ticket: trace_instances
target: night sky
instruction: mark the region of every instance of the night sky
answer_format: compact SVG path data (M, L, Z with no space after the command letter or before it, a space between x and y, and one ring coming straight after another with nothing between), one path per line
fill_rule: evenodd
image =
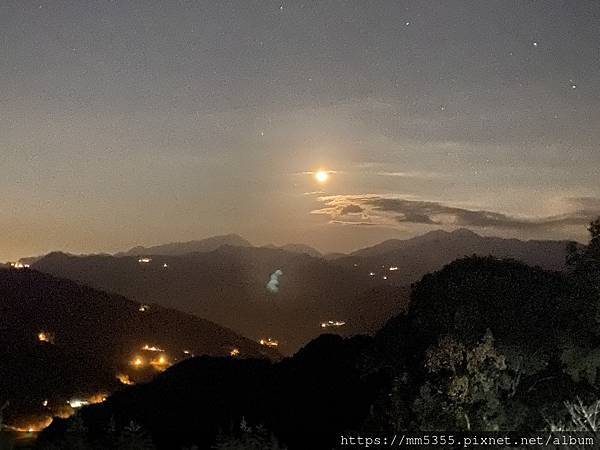
M80 2L8 0L0 2L0 261L59 249L78 253L123 250L139 244L147 245L237 232L256 244L304 242L325 251L347 251L393 237L406 238L437 228L468 227L481 234L528 238L585 239L585 224L600 212L600 1L314 1L116 1ZM330 171L326 182L318 182L313 175L316 170Z

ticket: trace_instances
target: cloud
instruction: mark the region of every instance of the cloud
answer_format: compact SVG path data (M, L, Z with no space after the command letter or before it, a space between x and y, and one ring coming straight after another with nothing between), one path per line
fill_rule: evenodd
M323 169L323 170L310 171L294 172L289 175L291 175L295 176L308 175L314 175L319 172L325 172L328 174L340 174L344 172L333 170L327 170Z
M565 199L571 208L563 214L541 217L524 217L512 215L501 212L482 209L468 209L450 205L440 202L369 194L367 195L345 195L322 197L318 198L325 206L311 213L329 216L331 223L366 225L422 224L444 226L466 226L488 228L522 230L544 230L573 225L584 225L600 214L600 199L589 197ZM355 218L360 213L360 219Z
M270 279L266 286L269 291L273 293L278 293L279 291L279 277L283 275L283 271L281 269L277 269L276 271L271 274Z
M437 178L441 176L441 174L434 172L429 172L411 171L409 172L405 171L382 171L375 173L380 176L402 178Z
M340 215L358 214L362 213L364 210L362 207L356 204L350 204L348 205L343 207L340 211Z

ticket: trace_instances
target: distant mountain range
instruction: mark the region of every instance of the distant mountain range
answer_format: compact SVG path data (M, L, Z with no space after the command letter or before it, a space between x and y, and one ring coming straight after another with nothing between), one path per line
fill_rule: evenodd
M149 247L138 246L127 251L115 254L116 257L129 256L158 255L180 255L197 252L208 252L213 251L224 245L243 247L252 247L251 243L237 234L227 234L194 241L170 243L166 244Z
M279 359L278 353L212 322L157 305L143 305L118 295L109 294L62 279L31 270L14 270L0 269L0 380L0 402L11 401L4 418L17 420L22 416L62 414L68 400L113 392L121 385L116 375L127 375L131 381L148 379L156 370L166 368L169 364L196 355L228 356L235 348L241 357L266 357ZM131 365L139 356L139 365ZM157 359L151 367L152 358Z
M520 240L481 236L467 229L459 229L452 232L438 230L407 240L388 240L374 246L356 251L345 257L336 258L335 262L346 267L359 267L364 271L368 271L373 277L384 278L389 282L400 285L416 282L424 275L440 268L458 258L474 255L516 259L532 266L537 266L550 270L563 270L565 266L566 250L568 241Z
M290 353L325 330L347 334L371 331L382 325L387 318L403 309L408 301L408 291L405 287L460 257L476 254L482 256L491 255L502 258L511 258L552 270L563 270L567 241L526 241L481 236L464 228L452 232L435 231L408 240L389 240L347 255L323 256L316 250L300 244L254 247L246 240L236 235L225 235L198 241L129 250L131 256L115 255L74 256L58 253L49 254L32 265L38 270L84 283L96 288L120 294L140 302L150 302L184 311L219 323L255 340L268 337L280 340L282 352ZM267 289L267 284L278 269L284 273L278 277L276 293ZM344 326L319 328L320 323L330 321L345 322ZM368 295L374 289L380 289L378 295Z
M185 242L178 242L149 247L137 246L125 252L120 252L115 254L116 257L131 256L158 255L169 256L179 256L191 253L197 253L210 252L216 250L221 246L244 247L254 247L249 241L236 234L226 234L207 238L200 240L196 240ZM262 246L265 248L279 249L293 253L306 254L315 257L322 257L321 253L314 248L304 244L293 243L280 246L272 244Z
M35 269L77 281L104 290L121 294L139 302L152 302L197 315L228 327L255 340L270 337L280 341L282 351L289 353L324 331L342 331L346 334L368 331L353 322L357 310L354 301L368 290L382 284L381 280L374 279L366 273L305 254L269 248L222 246L215 251L174 256L151 255L143 258L100 256L77 257L59 253L50 254L33 265ZM398 312L406 302L407 292L400 288L396 296L391 296L372 309L373 317L360 319L363 324L374 320L380 326L387 317ZM343 326L321 328L321 323L330 321L345 322ZM276 287L266 285L278 271Z
M560 270L564 269L565 249L569 241L541 240L522 240L482 236L470 230L462 228L454 231L435 230L409 239L389 239L378 244L348 253L323 253L311 246L300 243L292 243L281 245L268 244L259 248L276 249L292 253L303 254L332 261L347 258L378 258L385 255L393 259L404 252L416 258L426 257L432 260L436 259L431 253L438 253L443 263L433 268L436 269L458 257L475 254L511 258L552 270ZM115 253L115 257L135 256L140 257L156 255L165 256L180 256L192 253L203 253L212 252L223 246L238 247L255 247L252 243L237 234L225 234L202 239L183 242L175 242L148 247L138 246L126 251ZM21 263L32 265L45 256L36 256L19 259ZM96 255L107 256L108 252Z
M462 228L451 232L437 230L409 239L404 240L390 239L376 245L352 252L349 256L367 257L378 256L408 249L416 249L427 250L434 247L441 251L448 253L454 252L452 259L474 253L490 253L498 257L508 257L516 259L522 259L530 265L539 265L558 270L564 267L564 259L567 241L537 240L530 240L526 241L515 239L482 236L468 229Z
M434 270L460 257L475 254L511 258L552 270L560 270L564 269L565 251L568 241L506 239L497 237L485 237L467 229L462 228L451 232L437 230L409 239L392 239L347 254L341 253L323 254L313 247L299 243L288 244L277 246L272 244L263 246L265 248L278 249L293 253L305 254L330 260L340 260L347 257L374 258L395 259L409 257L413 259L428 260L435 264ZM114 256L170 255L174 256L197 252L211 252L222 246L245 247L253 247L249 241L236 234L228 234L195 241L168 244L151 247L136 247L126 252L118 253ZM36 262L32 257L26 262Z

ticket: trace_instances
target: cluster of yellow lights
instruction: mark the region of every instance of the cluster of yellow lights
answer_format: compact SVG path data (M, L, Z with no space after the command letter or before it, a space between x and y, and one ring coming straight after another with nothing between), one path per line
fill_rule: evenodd
M10 263L10 267L14 268L15 269L23 269L28 268L31 266L28 264L24 264L20 262L16 262L14 263Z
M235 357L239 356L240 354L240 350L236 348L235 348L230 351L230 356Z
M122 384L127 385L133 385L135 384L130 378L127 374L118 373L116 377Z
M150 306L145 304L142 304L140 305L138 310L141 312L145 312L149 310L150 308Z
M259 343L263 346L272 347L278 347L279 343L277 340L274 340L270 338L266 338L268 339L260 339Z
M164 350L158 347L154 346L150 346L147 344L142 347L142 350L146 351L157 352L164 352Z
M162 355L157 358L155 358L150 361L150 365L156 369L157 370L162 371L167 369L170 365L170 363L166 357L166 356Z
M72 409L78 409L84 406L91 404L97 404L105 402L107 398L107 393L99 393L93 395L88 398L81 399L77 398L72 399L67 402Z
M340 327L345 325L346 323L343 321L333 321L329 320L331 321L323 322L321 324L321 328L336 327Z
M145 363L144 359L138 356L135 356L131 362L131 365L135 367L136 368L140 368L144 366L145 364Z
M140 356L136 356L130 361L130 365L137 369L143 368L149 365L158 370L164 370L171 365L167 356L165 355L161 355L155 358L154 358L147 362L144 358Z
M52 417L47 417L40 421L35 423L31 423L26 425L14 427L4 426L8 429L12 429L15 431L22 433L36 433L40 432L46 428L52 423L53 419Z
M147 257L143 257L138 259L138 263L146 264L152 262L152 258Z
M92 396L88 399L88 402L91 404L97 404L105 402L107 398L107 394L103 393L99 393Z
M83 406L90 404L91 403L87 400L83 399L73 399L66 402L74 409L77 409L82 407Z
M51 333L46 331L42 331L38 333L37 337L39 342L52 343L54 342L54 335Z

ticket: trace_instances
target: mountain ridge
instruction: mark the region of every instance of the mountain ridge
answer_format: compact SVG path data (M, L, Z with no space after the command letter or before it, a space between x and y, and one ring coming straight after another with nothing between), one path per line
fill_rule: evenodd
M522 240L483 236L466 229L459 229L452 232L437 230L406 240L387 240L377 245L356 251L346 257L337 258L333 262L348 267L359 267L373 276L382 278L396 285L412 284L426 274L437 270L457 259L467 256L492 256L503 259L513 259L521 261L531 266L538 266L548 270L561 271L565 269L568 241L536 240Z
M535 243L564 243L564 245L571 241L565 240L549 240L533 239L525 240L514 238L505 238L497 236L484 236L466 228L460 228L452 231L435 230L407 239L388 239L372 246L365 247L348 253L348 256L369 256L380 255L388 252L415 245L445 238L455 238L460 237L467 239L496 240L506 242Z
M116 253L115 257L130 256L159 255L174 255L199 252L209 252L215 250L221 246L226 245L245 247L250 247L254 246L249 241L237 234L233 233L229 234L212 236L204 239L181 242L174 242L147 247L141 246L134 247L127 251Z
M209 319L256 340L269 337L280 341L280 349L293 350L322 332L320 324L330 320L347 322L344 330L352 328L352 300L364 291L383 283L364 274L310 255L263 247L238 247L224 245L211 252L189 254L178 256L154 256L150 258L97 256L77 257L54 253L32 265L35 269L80 282L103 290L117 293L138 301L157 303ZM268 288L269 280L279 271L275 289ZM393 300L384 304L394 308Z

